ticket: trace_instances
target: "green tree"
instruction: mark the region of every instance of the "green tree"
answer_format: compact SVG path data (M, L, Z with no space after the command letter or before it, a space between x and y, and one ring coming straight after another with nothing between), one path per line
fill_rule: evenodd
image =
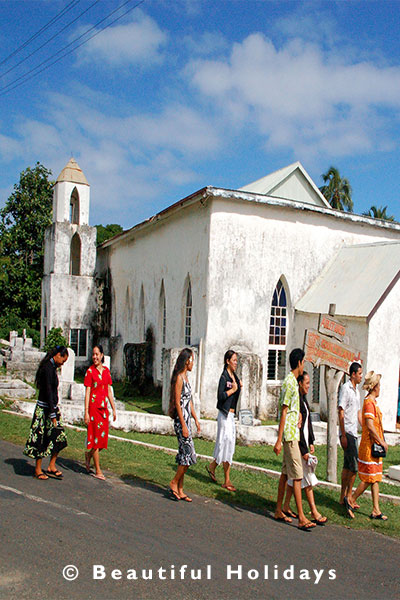
M361 214L365 215L363 216L368 216L376 219L380 219L390 221L395 221L394 216L388 215L387 214L387 206L381 207L377 207L373 205L369 210Z
M115 235L122 232L123 230L122 226L117 224L109 224L105 226L100 224L95 226L97 229L97 245L101 244Z
M337 168L331 166L327 172L321 175L325 185L321 186L319 189L323 195L334 209L351 211L353 210L352 191L351 185L347 179L341 177Z
M44 345L44 351L48 352L57 346L63 346L67 347L68 345L66 338L63 336L63 332L62 328L58 327L59 328L52 328L48 333Z
M22 319L26 319L33 328L39 329L41 300L41 282L43 274L44 232L47 226L51 223L52 203L52 191L53 183L49 179L51 172L38 162L34 168L29 167L21 173L19 183L14 185L14 189L0 213L0 310L2 314L11 312Z

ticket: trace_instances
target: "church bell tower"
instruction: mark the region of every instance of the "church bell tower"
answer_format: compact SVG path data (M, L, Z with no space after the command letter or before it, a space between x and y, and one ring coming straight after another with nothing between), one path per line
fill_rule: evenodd
M95 309L95 298L96 228L89 226L90 188L85 176L76 161L72 157L56 179L53 194L53 223L46 229L45 237L44 274L42 285L41 340L42 344L51 328L60 327L75 353L77 362L84 362L88 359L92 340L91 324Z

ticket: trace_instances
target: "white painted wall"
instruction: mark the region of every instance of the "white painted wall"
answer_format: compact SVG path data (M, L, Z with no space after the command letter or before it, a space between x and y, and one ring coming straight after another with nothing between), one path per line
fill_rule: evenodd
M193 302L192 319L192 345L197 345L205 333L207 316L207 285L209 230L209 208L201 203L186 207L142 231L137 230L108 249L100 249L98 265L103 274L108 266L111 270L114 302L113 312L112 336L119 339L110 358L113 376L118 378L124 376L123 357L123 348L126 343L144 342L143 329L141 325L140 294L143 285L145 332L148 327L152 327L156 343L154 374L156 380L161 380L161 339L160 296L161 284L164 280L167 318L165 348L184 347L184 323L185 289L188 273L191 281ZM128 287L128 294L130 298L130 311L126 303Z
M396 426L399 380L400 352L400 315L399 311L400 301L400 282L397 282L384 301L370 320L369 327L368 343L369 347L367 366L367 371L372 370L382 374L380 395L378 399L378 403L382 411L384 428L389 431L396 431Z
M395 230L387 230L350 219L337 219L328 214L257 203L249 203L219 198L213 200L211 214L210 237L209 284L208 290L209 308L202 379L201 396L203 414L210 416L215 415L216 391L224 353L229 348L247 351L259 355L263 365L263 379L260 402L261 411L266 411L268 406L267 387L267 356L270 307L275 286L282 274L286 277L291 307L300 298L339 248L344 244L365 243L388 239L399 240L400 234ZM289 308L289 323L288 351L305 335L300 331L293 336L293 309ZM362 336L362 331L355 336Z

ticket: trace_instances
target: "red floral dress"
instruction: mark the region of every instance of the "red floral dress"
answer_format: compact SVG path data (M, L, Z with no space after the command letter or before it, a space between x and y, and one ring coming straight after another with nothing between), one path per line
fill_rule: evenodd
M112 381L110 371L104 365L102 375L99 370L93 365L87 370L84 381L84 386L90 388L89 411L89 424L87 428L87 450L107 448L108 441L109 421L109 413L107 404L108 390L108 385L112 385Z

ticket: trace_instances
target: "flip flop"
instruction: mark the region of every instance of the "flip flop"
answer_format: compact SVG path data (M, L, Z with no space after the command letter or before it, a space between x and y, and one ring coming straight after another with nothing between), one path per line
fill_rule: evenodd
M298 519L298 515L292 511L291 510L287 511L283 511L285 510L281 511L288 517L296 519Z
M328 519L326 516L325 516L318 519L314 519L310 522L314 523L319 526L323 526L327 523Z
M292 523L292 519L289 516L285 515L281 517L272 516L275 521L288 523Z
M47 480L48 478L48 476L44 473L42 472L38 474L35 473L33 476L35 478L39 480Z
M353 510L348 501L347 497L344 497L343 502L345 509L347 513L348 518L353 519L354 519L354 514Z
M106 479L104 475L103 474L99 474L93 473L92 476L97 479L104 481Z
M169 488L169 495L170 499L177 502L178 501L181 499L177 492L176 492L171 488Z
M313 528L308 525L302 525L304 526L299 526L297 527L299 530L309 532Z
M382 520L384 521L388 520L388 517L382 513L378 514L380 515L375 515L371 514L369 518L373 520Z
M63 478L63 474L62 472L58 470L54 471L48 469L46 472L47 475L51 477L59 480Z
M223 484L220 486L227 490L232 492L236 492L238 490L232 485L227 485Z
M215 474L215 473L212 472L208 465L205 466L205 467L208 474L212 481L216 483L217 481Z
M185 495L185 496L180 497L180 500L188 502L192 502L192 500L189 496Z

